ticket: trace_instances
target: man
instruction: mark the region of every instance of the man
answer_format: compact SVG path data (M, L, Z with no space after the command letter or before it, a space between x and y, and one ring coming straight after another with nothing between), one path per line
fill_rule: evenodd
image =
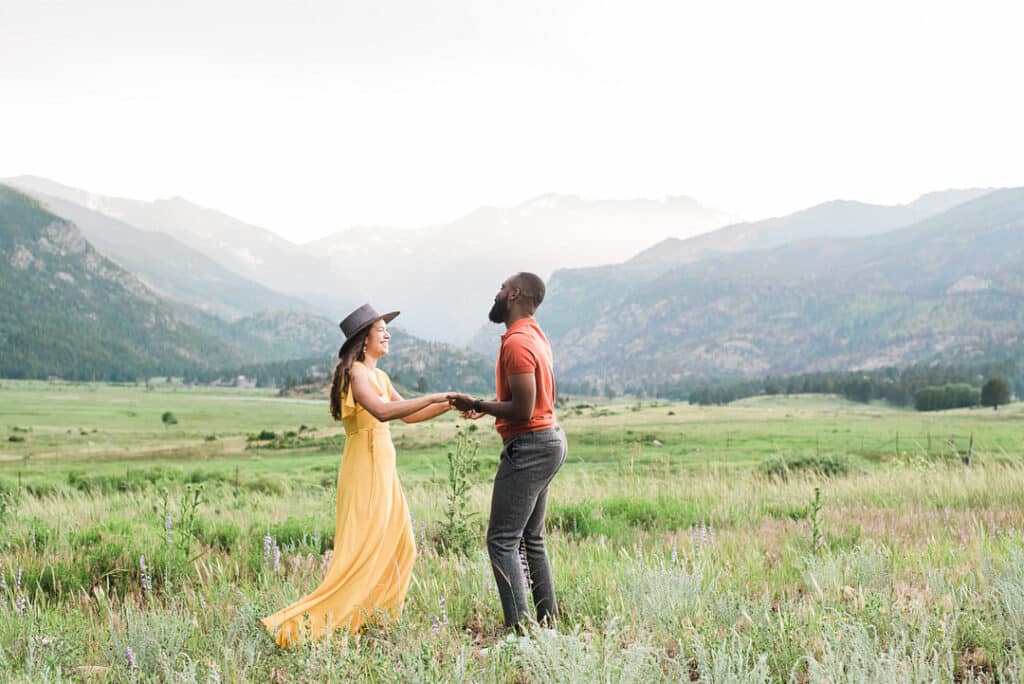
M506 626L520 629L530 616L526 595L527 580L519 550L524 548L538 623L551 625L557 614L553 582L543 536L548 486L566 458L567 446L565 435L557 424L554 408L555 385L550 344L533 316L546 294L543 280L531 273L518 273L505 280L495 298L489 317L492 322L505 324L496 370L496 400L484 401L463 394L452 397L451 403L469 419L491 414L503 441L499 467L495 477L487 539L488 550L501 601Z

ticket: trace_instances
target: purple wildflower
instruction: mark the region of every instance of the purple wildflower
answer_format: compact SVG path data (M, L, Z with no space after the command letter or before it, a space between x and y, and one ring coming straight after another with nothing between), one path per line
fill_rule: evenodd
M273 549L273 571L276 572L279 570L281 557L281 551L279 546L275 542Z
M135 656L130 646L126 646L125 652L128 663L131 670L137 670L138 666L136 661Z
M16 585L16 591L20 591L22 583L22 567L19 566L17 574Z
M172 518L169 514L165 516L165 527L166 541L168 545L172 545L172 538L171 534L172 524Z
M701 544L700 544L702 551L708 544L708 536L707 529L704 522L702 520L700 528L700 538Z
M692 539L695 552L699 555L700 549L700 539L698 530L695 526L692 530Z
M25 609L27 606L27 597L21 596L15 600L14 605L15 609L19 614L23 614Z
M644 558L643 557L643 552L642 548L640 544L635 544L635 553L637 561L639 565L643 565Z
M448 615L446 607L446 600L443 596L439 598L439 603L441 615L441 622L444 626L448 624Z
M431 615L432 627L432 633L436 635L440 633L442 626L441 621L435 616Z
M673 566L678 563L678 557L677 544L674 539L671 550L671 561L670 561Z

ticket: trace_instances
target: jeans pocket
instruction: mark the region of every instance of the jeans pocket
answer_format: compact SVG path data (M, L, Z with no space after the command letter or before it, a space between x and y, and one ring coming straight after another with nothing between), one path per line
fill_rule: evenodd
M503 445L503 449L501 459L507 461L512 465L515 465L517 452L519 451L520 445L516 437L512 437Z

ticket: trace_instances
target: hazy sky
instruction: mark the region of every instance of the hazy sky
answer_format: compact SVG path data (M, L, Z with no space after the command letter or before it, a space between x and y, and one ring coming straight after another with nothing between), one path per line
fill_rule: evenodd
M30 173L101 193L145 199L181 195L303 242L357 224L419 226L451 220L483 204L510 206L549 191L595 198L655 197L680 193L749 219L777 215L836 197L887 203L907 202L922 192L951 187L1024 185L1024 92L1022 80L1024 2L763 2L681 2L431 1L99 0L0 0L0 177Z

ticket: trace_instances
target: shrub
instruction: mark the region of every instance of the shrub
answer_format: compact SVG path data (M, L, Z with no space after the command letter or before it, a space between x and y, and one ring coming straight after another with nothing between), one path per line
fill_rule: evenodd
M242 483L242 487L252 492L266 494L271 494L279 496L287 494L288 488L284 481L279 478L271 478L264 475Z
M477 543L475 526L472 521L476 514L467 510L469 499L468 494L470 487L469 475L478 468L477 455L480 443L476 440L471 440L467 432L463 431L460 425L457 432L453 449L448 452L448 487L445 518L441 524L438 535L445 551L464 556L469 555Z
M47 480L42 481L35 481L30 483L26 483L25 489L29 494L38 499L49 497L54 497L63 496L66 492L66 488L60 483Z
M287 547L296 552L323 554L334 546L334 530L329 521L312 517L290 517L285 520L269 527L267 533L282 547ZM261 538L258 542L262 544Z
M791 473L802 471L810 471L826 477L836 477L848 475L850 468L850 464L847 458L832 454L821 455L813 454L778 454L760 463L759 471L765 475L786 480Z
M239 524L229 521L220 522L197 518L195 536L205 545L227 552L235 548L241 538L241 530Z

